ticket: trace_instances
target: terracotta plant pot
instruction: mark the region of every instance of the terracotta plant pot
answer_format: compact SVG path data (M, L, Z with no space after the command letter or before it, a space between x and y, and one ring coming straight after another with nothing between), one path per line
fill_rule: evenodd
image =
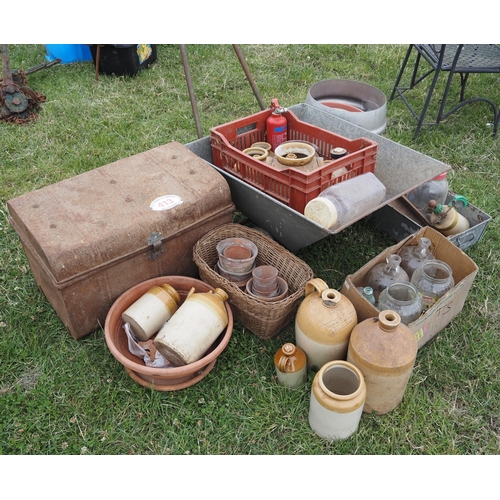
M197 361L181 367L159 368L146 366L142 359L130 353L126 334L123 328L122 313L132 304L152 287L167 283L176 289L183 302L192 286L199 292L215 291L213 287L202 281L193 278L181 276L163 276L142 282L123 293L114 303L107 314L104 329L106 343L111 353L125 368L130 377L142 386L160 391L171 391L183 389L192 386L201 380L212 370L218 357L226 347L232 335L233 317L229 304L225 301L225 306L228 316L228 325L208 350L204 357Z
M245 238L235 238L222 239L217 245L216 248L219 258L218 264L221 269L227 272L240 274L249 272L253 269L258 252L257 246L251 241Z

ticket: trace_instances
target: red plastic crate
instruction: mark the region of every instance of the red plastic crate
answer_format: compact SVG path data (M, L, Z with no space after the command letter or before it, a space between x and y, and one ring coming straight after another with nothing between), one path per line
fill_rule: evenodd
M270 109L211 129L211 143L214 165L222 169L284 203L302 214L307 203L331 185L367 172L374 172L378 143L365 138L350 140L339 135L301 121L289 110L285 115L288 121L288 140L307 141L317 146L320 154L326 162L322 167L310 172L305 172L295 166L283 171L241 152L256 142L266 141L266 120L273 113ZM349 152L345 157L332 161L326 161L330 156L330 150L336 147L343 147ZM341 175L334 174L345 166L347 172Z

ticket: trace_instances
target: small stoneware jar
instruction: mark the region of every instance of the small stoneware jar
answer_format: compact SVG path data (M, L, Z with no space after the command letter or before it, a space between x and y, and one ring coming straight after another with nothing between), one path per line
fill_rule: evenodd
M175 366L183 366L194 362L203 357L209 348L228 324L228 315L224 304L228 299L227 293L218 287L214 292L194 293L196 289L192 288L184 302L168 322L160 330L154 341L155 346L165 359Z
M291 343L286 343L274 354L274 362L277 379L278 384L292 388L296 388L304 384L307 380L307 364L306 355L303 350Z
M309 423L314 432L319 436L332 441L345 439L352 435L358 428L367 395L365 382L361 370L352 364L342 360L335 360L324 364L314 377L311 392L309 415Z
M181 300L179 293L169 284L164 284L160 286L155 286L150 289L122 313L122 319L124 323L129 323L134 335L142 341L146 341L158 332L165 322L169 320L179 307Z
M295 333L296 345L303 349L307 357L308 368L318 369L326 362L339 359L345 359L350 335L352 330L357 323L357 313L352 303L347 297L336 290L328 288L327 284L319 278L314 278L305 284L305 296L297 311L295 323Z
M378 317L370 318L361 322L353 329L350 339L347 357L347 361L358 367L365 379L367 394L363 412L383 414L387 413L399 405L403 398L416 359L418 344L413 334L408 327L401 323L399 315L395 311L385 310L379 313Z

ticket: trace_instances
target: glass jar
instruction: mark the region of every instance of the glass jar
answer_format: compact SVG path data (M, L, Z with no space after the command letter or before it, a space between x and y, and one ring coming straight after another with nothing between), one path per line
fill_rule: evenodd
M410 280L408 275L405 270L401 267L401 257L396 254L389 254L386 258L386 263L382 262L374 265L370 270L367 275L365 286L371 287L376 301L378 301L380 293L386 288L393 283L404 282L409 282Z
M381 292L379 297L378 308L380 311L387 310L391 310L396 312L400 315L402 324L407 325L420 317L422 310L422 298L415 286L411 283L393 283Z
M448 291L454 287L454 279L450 266L444 262L439 260L432 260L425 263L420 267L414 271L411 281L415 286L422 297L422 309L425 311L431 307Z
M449 186L446 178L447 172L445 172L426 182L409 192L407 196L410 202L428 217L428 202L435 199L438 203L445 204L447 198Z
M417 245L406 246L402 247L399 253L401 257L401 266L407 273L410 279L410 281L415 270L425 262L431 260L436 260L430 249L432 243L429 238L421 237L417 244Z

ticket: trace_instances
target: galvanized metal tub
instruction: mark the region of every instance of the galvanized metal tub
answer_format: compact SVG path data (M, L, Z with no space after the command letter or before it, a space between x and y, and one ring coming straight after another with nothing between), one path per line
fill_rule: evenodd
M214 166L225 178L231 190L232 199L237 209L251 220L254 224L268 232L273 238L290 251L295 252L316 242L330 235L338 233L350 225L400 197L404 194L441 173L450 170L450 166L446 164L328 113L319 110L305 103L301 103L290 107L299 119L351 139L365 137L379 143L375 175L386 186L386 196L377 209L361 214L349 223L338 227L335 231L328 230L277 200L226 172ZM187 144L187 148L208 162L212 163L212 153L209 136Z

